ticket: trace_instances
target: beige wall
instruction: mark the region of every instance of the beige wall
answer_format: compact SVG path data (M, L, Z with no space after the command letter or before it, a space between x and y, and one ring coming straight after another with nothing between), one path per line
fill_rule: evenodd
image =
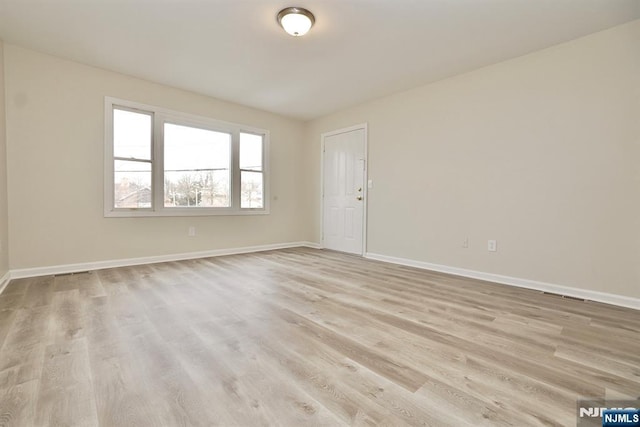
M9 168L10 267L15 269L188 252L300 241L308 235L310 217L298 196L302 190L299 178L303 173L299 160L303 152L303 124L290 119L118 74L85 66L10 45L5 45L7 129ZM262 216L229 216L174 218L103 218L103 189L104 99L106 95L237 123L268 129L271 133L271 214ZM187 228L192 225L196 227L197 237L187 237Z
M309 189L317 189L320 160L320 133L364 122L369 124L369 177L375 182L369 198L368 252L640 298L640 20L532 54L352 108L308 123L307 137L312 143L308 151ZM319 225L319 196L316 190L308 198ZM487 252L487 239L498 240L498 253ZM461 248L464 237L470 237L470 249ZM310 238L319 241L319 227Z
M9 257L8 250L9 246L8 225L7 188L6 136L5 115L5 101L4 70L4 46L2 41L0 41L0 279L9 271Z

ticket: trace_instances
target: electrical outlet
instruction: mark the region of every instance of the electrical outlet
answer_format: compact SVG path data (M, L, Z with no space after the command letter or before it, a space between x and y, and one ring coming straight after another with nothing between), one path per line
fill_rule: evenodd
M465 248L469 248L469 238L467 237L465 237L462 243L462 247Z
M487 247L488 251L495 252L497 251L497 241L495 240L488 240L488 244Z
M194 226L190 226L188 229L188 236L192 237L196 235L196 230Z

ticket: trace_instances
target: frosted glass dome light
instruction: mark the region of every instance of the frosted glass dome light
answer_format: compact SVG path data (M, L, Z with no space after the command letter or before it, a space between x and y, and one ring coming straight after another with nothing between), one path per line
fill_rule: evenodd
M313 25L315 21L314 15L309 11L303 8L295 7L289 7L280 11L277 16L278 22L287 33L293 36L301 36L307 33Z

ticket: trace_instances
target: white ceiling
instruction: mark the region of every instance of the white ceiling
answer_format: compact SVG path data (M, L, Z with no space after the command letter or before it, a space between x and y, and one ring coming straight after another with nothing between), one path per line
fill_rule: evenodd
M77 61L300 119L311 119L368 100L404 90L524 54L640 18L640 0L299 0L294 1L274 0L0 0L0 38L8 42ZM316 15L316 24L307 36L298 39L288 35L276 24L276 13L286 6L306 7Z

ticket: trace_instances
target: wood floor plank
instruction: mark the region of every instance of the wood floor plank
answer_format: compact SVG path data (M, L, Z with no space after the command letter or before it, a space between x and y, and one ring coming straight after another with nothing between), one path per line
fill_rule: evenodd
M1 349L8 334L11 328L13 321L16 314L16 310L11 308L6 308L8 309L0 310L0 349Z
M330 251L297 248L238 255L108 269L74 274L12 280L0 297L0 426L83 425L225 426L294 425L411 426L576 425L576 400L583 398L637 398L640 394L640 311L569 299L534 291L374 261Z
M94 426L98 424L95 402L92 387L86 339L65 340L46 346L43 370L39 388L35 420L35 425L71 425Z
M22 303L22 307L29 308L45 306L49 305L54 295L54 284L55 278L52 276L43 276L29 279L28 284L25 284L26 289L25 290L24 298Z
M457 351L455 347L448 346L429 340L417 339L402 331L386 332L374 319L352 312L348 317L339 315L339 306L327 300L318 301L312 306L305 306L304 302L298 299L284 306L292 310L299 309L298 313L343 333L349 331L351 336L360 342L384 352L387 357L420 368L434 384L439 384L444 396L452 394L446 385L454 385L457 390L477 399L490 395L495 399L504 401L500 408L509 409L509 393L525 391L540 404L543 403L557 411L562 404L570 408L573 401L570 395L545 386L544 384L505 369L499 365L484 361L473 361L464 353ZM491 413L497 409L491 402L486 405L487 419L491 419ZM438 397L436 387L431 387L431 400ZM464 376L459 375L460 371L465 372ZM519 414L515 409L510 413ZM573 417L573 410L568 413ZM462 406L470 407L468 403Z
M213 354L220 363L224 364L224 370L230 374L223 382L226 392L238 399L243 399L248 402L252 412L259 415L258 420L264 419L268 425L346 425L338 414L327 409L318 398L290 379L282 368L282 359L267 352L248 340L248 333L236 333L243 329L235 330L231 336L218 324L202 324L197 325L196 331L203 341L209 343L209 354ZM234 360L234 364L228 364L229 360Z
M55 342L63 340L71 340L83 337L85 322L83 315L82 305L79 288L62 291L55 291L51 301L51 311L48 328L49 328L49 338L50 342Z
M29 381L20 383L4 389L0 389L0 425L5 426L30 426L34 425L35 417L36 413L34 396L37 396L39 380L31 380Z

